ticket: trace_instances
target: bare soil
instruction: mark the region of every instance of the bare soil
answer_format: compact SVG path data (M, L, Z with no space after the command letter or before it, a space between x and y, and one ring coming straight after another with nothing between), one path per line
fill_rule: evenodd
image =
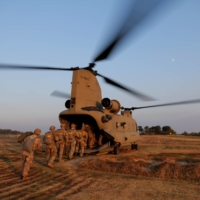
M39 200L48 199L68 199L72 200L79 199L103 199L107 200L114 199L136 199L140 200L157 199L161 200L168 199L200 199L200 138L196 137L174 136L141 136L141 140L138 143L138 151L122 148L119 155L110 154L97 156L89 156L87 155L82 158L76 157L72 160L68 160L64 158L64 162L61 163L55 162L55 168L51 169L46 166L46 159L45 152L36 152L33 165L31 167L29 175L30 180L26 181L20 180L21 168L22 161L21 158L21 145L17 142L17 138L0 138L0 199L22 199L35 199Z

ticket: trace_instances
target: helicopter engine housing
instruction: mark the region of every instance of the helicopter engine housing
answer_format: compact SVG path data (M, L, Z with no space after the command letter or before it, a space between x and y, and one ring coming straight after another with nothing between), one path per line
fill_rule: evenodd
M110 100L109 98L106 98L102 99L101 103L103 107L106 107L104 108L110 111L110 113L117 114L120 110L121 106L119 102L120 101L114 100Z
M67 100L65 103L65 106L68 110L70 107L70 100Z

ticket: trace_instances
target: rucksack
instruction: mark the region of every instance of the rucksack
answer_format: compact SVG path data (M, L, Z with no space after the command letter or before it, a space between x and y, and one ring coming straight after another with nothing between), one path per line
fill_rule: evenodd
M28 136L26 139L24 144L23 145L22 150L27 152L30 153L34 150L33 147L34 147L34 143L37 138L38 137L31 138L31 136Z
M53 134L50 132L48 132L44 135L43 140L46 145L48 145L55 144L55 140Z
M21 143L23 142L25 138L35 133L32 132L26 132L24 133L18 137L18 142Z

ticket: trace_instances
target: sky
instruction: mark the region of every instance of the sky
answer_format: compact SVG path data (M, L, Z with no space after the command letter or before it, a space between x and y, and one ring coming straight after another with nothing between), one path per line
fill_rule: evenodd
M181 1L175 0L175 5L159 12L153 16L152 20L145 24L134 33L130 34L109 60L98 62L95 68L98 72L125 85L149 95L155 97L158 101L147 102L141 101L129 94L104 83L102 79L98 78L102 91L102 96L118 100L123 107L143 106L194 99L200 99L199 87L200 83L199 75L200 71L200 0L185 0ZM88 65L113 33L126 11L126 7L130 0L56 0L0 0L0 63L10 64L63 67L84 67ZM39 128L44 132L48 131L50 125L55 125L58 129L59 125L58 114L65 109L65 99L49 96L56 89L70 94L72 72L54 71L33 71L11 70L0 70L0 128L24 131L29 131ZM133 111L133 117L140 126L170 125L177 133L188 132L200 132L200 104L185 105L142 109Z

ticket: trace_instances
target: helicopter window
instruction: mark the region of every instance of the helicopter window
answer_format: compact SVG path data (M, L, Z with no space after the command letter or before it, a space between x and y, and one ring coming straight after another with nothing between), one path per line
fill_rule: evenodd
M76 103L76 98L71 98L71 103L74 104Z
M125 123L123 126L123 129L126 129L127 125Z
M117 130L120 124L117 122L116 123L116 126Z

